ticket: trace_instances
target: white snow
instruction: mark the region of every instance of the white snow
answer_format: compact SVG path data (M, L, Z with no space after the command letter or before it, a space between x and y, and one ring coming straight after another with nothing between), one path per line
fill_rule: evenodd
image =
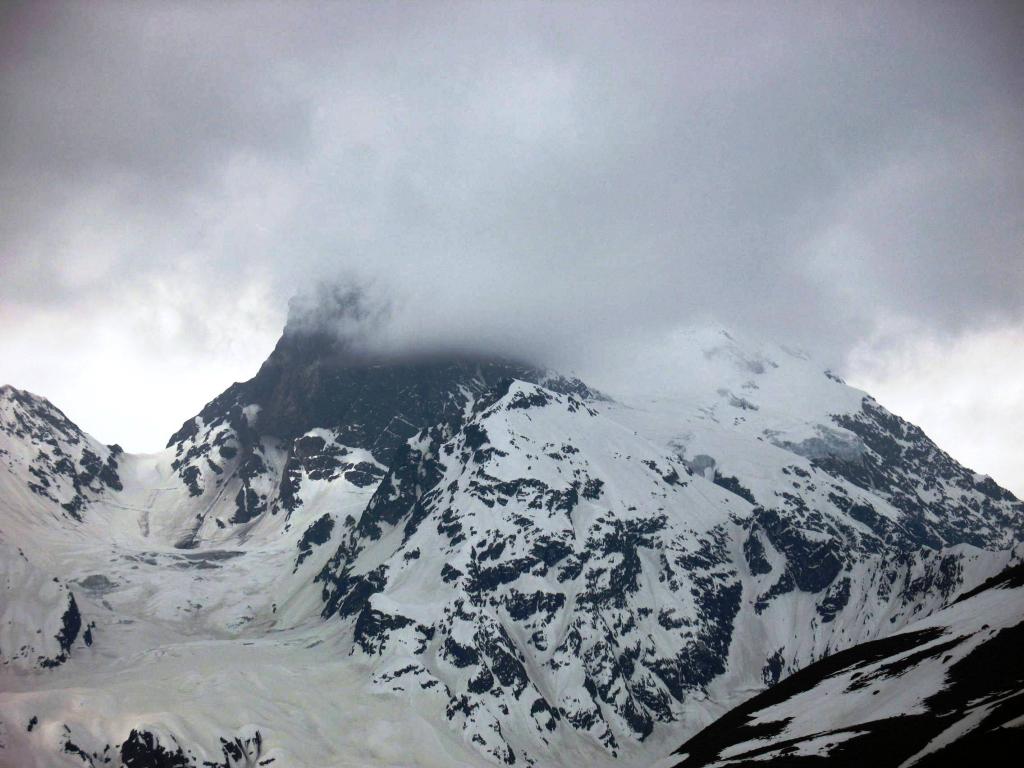
M457 461L448 462L444 479L465 530L505 539L504 561L523 555L528 547L512 518L527 514L537 530L581 541L608 521L636 521L663 512L668 522L657 547L639 548L641 591L628 605L655 611L635 635L669 657L687 646L702 618L685 573L676 589L658 579L660 550L687 552L713 531L722 530L730 567L743 592L723 675L672 706L676 722L660 724L641 742L611 710L589 732L560 725L547 744L539 740L526 702L494 700L461 721L446 714L444 688L464 689L469 673L438 657L439 634L426 654L413 653L411 637L400 632L380 657L353 650L351 622L321 618L323 584L314 581L364 510L375 487L304 477L296 511L269 511L239 526L231 523L238 486L227 461L223 477L207 466L195 497L175 470L176 451L119 457L120 490L90 489L81 522L70 520L59 505L74 495L68 482L55 477L52 502L28 490L40 443L0 431L0 570L6 586L0 606L0 766L82 766L62 745L69 739L88 751L121 742L132 728L144 728L194 750L198 760L220 758L220 739L261 732L265 757L283 766L492 766L473 738L492 738L495 730L546 765L651 765L722 713L764 687L764 662L778 649L784 675L832 651L927 622L950 596L927 590L911 598L887 589L885 556L864 557L849 567L850 599L829 623L816 610L823 595L792 589L756 611L755 606L786 569L786 557L758 532L770 573L753 575L742 550L754 505L712 481L736 476L761 505L792 489L816 512L866 534L866 525L835 512L826 500L837 488L890 521L899 521L902 513L882 496L818 471L795 447L822 440L852 453L864 449L857 436L833 423L831 415L859 413L864 394L830 378L802 353L741 341L714 328L679 336L676 359L635 367L632 389L574 411L561 396L549 407L490 411L479 416L496 452L483 466L496 483L526 478L565 490L579 472L603 481L600 501L581 498L571 517L534 510L521 498L488 507L469 491L470 473ZM447 549L437 530L441 508L406 541L400 525L359 551L354 573L389 565L387 588L370 599L374 609L433 625L462 595L436 576L446 564L467 571L473 555L469 545ZM555 652L578 614L582 583L528 572L507 588L564 595L565 603L552 623L540 627L548 651L530 651L532 628L498 612L485 618L508 633L523 654L527 671L546 700L572 713L589 707L582 663L570 652ZM915 711L943 671L922 664L884 696L842 697L839 678L758 717L794 716L785 733L808 737L875 714ZM965 588L997 572L1018 555L960 545L913 558L904 575L908 582L932 573L943 556L957 559ZM73 590L84 624L95 623L91 648L78 638L66 663L41 671L25 661L50 654L66 590ZM253 481L259 492L274 500L288 447L266 440L255 449L270 470ZM325 513L335 522L330 538L296 568L299 539ZM111 451L91 438L59 437L75 462L87 447L105 462ZM199 419L194 445L237 440L226 425L211 427ZM975 632L981 620L952 607L941 615L957 633ZM455 618L445 630L469 644L478 626ZM587 588L599 589L622 556L612 552ZM0 424L13 424L20 406L0 393ZM597 740L606 724L621 744L616 759ZM656 621L662 607L688 623L670 630ZM346 461L377 463L369 452L349 447ZM828 735L803 744L823 751L844 736ZM536 391L535 385L516 382L505 399ZM334 445L334 432L319 428L309 433ZM255 424L259 408L247 405L243 418ZM827 540L830 534L808 529L807 540ZM552 460L566 443L580 452ZM685 378L666 380L666 371L689 371ZM174 546L194 534L196 549ZM685 484L664 482L672 468ZM417 669L404 678L393 675L411 664Z

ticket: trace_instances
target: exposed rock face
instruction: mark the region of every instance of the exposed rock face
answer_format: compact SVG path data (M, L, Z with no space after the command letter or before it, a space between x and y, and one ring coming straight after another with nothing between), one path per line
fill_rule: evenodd
M180 741L175 734L141 727L131 729L126 738L116 748L109 743L98 749L83 746L73 740L79 737L68 729L65 733L62 748L63 756L70 756L78 764L95 768L105 765L114 765L118 768L253 768L270 765L278 761L273 757L265 757L262 748L262 735L259 730L252 728L244 729L242 734L229 738L220 737L220 753L210 759Z
M712 487L695 493L683 463L605 419L583 400L522 382L506 382L480 399L464 425L427 430L400 452L376 494L319 578L325 583L325 614L352 620L356 645L362 652L387 659L377 678L383 685L433 687L446 697L449 714L496 758L514 763L516 753L505 730L528 724L530 741L542 747L560 726L586 731L615 753L622 735L642 737L673 717L673 703L723 671L742 588L727 551L729 495ZM372 548L387 555L380 559L367 555ZM389 660L407 658L401 669Z
M541 382L558 391L594 397L582 382L514 362L461 353L434 353L368 354L335 333L290 325L254 379L231 386L179 429L167 443L174 451L173 467L191 495L203 500L196 505L211 509L223 499L233 501L233 508L212 517L204 514L178 544L185 549L197 545L205 528L244 525L265 514L290 513L299 500L298 488L303 472L314 479L332 467L344 472L351 483L376 484L395 452L424 427L457 423L475 399L505 378ZM369 461L358 458L369 452Z
M1024 746L1020 719L1024 714L1024 657L1019 652L1024 636L1024 567L1017 564L935 614L887 638L860 644L802 669L778 685L740 705L679 748L680 767L761 765L765 764L816 765L827 759L829 765L937 766L967 763L1002 764Z

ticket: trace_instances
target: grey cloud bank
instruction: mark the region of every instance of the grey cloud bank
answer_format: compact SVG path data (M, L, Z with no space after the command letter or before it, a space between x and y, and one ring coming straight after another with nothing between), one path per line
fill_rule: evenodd
M840 362L858 345L894 334L953 335L1024 323L1024 66L1019 55L1024 14L1012 3L831 4L671 3L240 4L70 3L11 5L0 20L0 249L4 380L58 390L69 377L99 375L97 338L122 351L110 366L144 371L174 356L176 371L199 369L186 388L193 400L253 371L281 326L288 298L324 280L351 279L386 297L391 343L477 345L579 367L599 363L606 351L705 317L799 343ZM48 338L32 366L20 360L45 326L76 327L69 342Z

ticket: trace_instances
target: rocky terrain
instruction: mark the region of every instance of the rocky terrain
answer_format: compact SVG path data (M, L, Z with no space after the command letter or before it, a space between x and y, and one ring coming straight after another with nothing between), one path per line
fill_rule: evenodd
M962 764L1007 765L1024 745L1024 659L1019 652L1024 638L1024 566L1018 564L964 594L945 608L888 637L855 646L813 664L733 710L680 747L680 767L703 766L818 765L826 758L829 765L938 766Z
M953 460L923 433L797 351L745 341L713 327L678 335L671 359L633 391L599 393L579 380L513 361L456 351L372 355L340 337L293 322L254 379L231 386L179 429L160 454L132 455L90 439L47 400L9 387L0 390L0 541L4 582L0 616L0 765L27 766L672 765L678 745L766 687L774 707L821 693L821 668L884 683L908 653L929 653L958 634L945 668L961 670L1021 618L1020 595L999 587L953 602L1020 560L1024 507L1011 493ZM746 705L695 739L684 766L789 747L812 754L823 726ZM862 692L830 728L852 749L869 686L849 679L842 685ZM942 695L942 670L923 667L916 702ZM990 722L962 690L951 705L965 722ZM1003 613L982 630L981 602L1000 594ZM734 746L768 735L764 746Z

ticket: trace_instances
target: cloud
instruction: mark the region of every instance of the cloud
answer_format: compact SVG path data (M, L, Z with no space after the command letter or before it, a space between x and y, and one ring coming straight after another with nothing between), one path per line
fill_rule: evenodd
M915 423L924 425L929 436L939 444L952 450L958 460L993 477L1019 497L1024 499L1024 458L1019 449L1019 437L1024 429L1024 361L1019 353L1024 346L1024 328L1005 326L967 333L951 338L934 334L889 339L881 343L867 340L852 351L850 363L850 382L871 392L889 407Z
M48 385L58 397L67 378L100 375L77 355L114 326L132 352L121 364L148 371L176 344L197 361L232 360L231 367L209 367L210 393L256 370L291 295L340 276L389 296L388 344L478 346L577 368L604 351L706 317L801 344L838 361L872 334L895 325L954 336L977 328L1024 323L1024 259L1020 259L1024 204L1024 70L1018 56L1022 16L1011 4L823 6L813 2L766 8L730 3L175 4L109 3L24 4L5 16L0 34L0 257L7 357L0 378ZM36 338L40 316L79 328L86 339L39 341L53 351L49 374L8 353L17 339ZM177 422L189 414L170 398Z

